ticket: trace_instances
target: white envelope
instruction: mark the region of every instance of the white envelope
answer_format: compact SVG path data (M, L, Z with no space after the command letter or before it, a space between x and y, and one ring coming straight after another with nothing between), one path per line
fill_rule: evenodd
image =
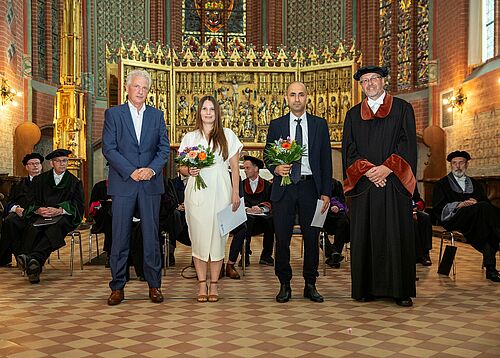
M328 211L327 209L324 213L320 213L323 205L323 201L318 199L316 208L313 219L312 218L311 226L322 228L324 224Z
M234 213L232 210L232 204L231 204L219 212L217 214L217 218L220 232L222 237L223 236L229 233L229 232L243 223L246 222L247 218L244 201L244 198L240 198L240 205Z

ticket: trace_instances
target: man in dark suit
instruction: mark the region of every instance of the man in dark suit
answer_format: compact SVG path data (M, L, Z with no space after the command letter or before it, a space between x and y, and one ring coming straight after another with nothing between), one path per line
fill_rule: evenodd
M109 163L108 193L112 198L112 244L110 260L112 279L109 285L112 291L108 301L109 306L120 304L124 298L124 287L126 283L126 269L129 252L132 221L135 211L139 212L144 243L144 276L149 286L149 297L155 304L163 301L161 290L161 255L158 238L160 198L164 191L163 176L162 171L169 157L169 143L163 113L145 104L151 84L151 78L145 70L134 70L129 73L126 83L128 103L108 109L105 113L105 118L102 141L103 145L103 154Z
M24 178L12 188L8 201L5 208L5 216L1 230L0 243L0 266L7 266L11 265L12 258L12 254L17 255L20 245L22 234L28 222L23 219L23 213L28 204L27 199L28 190L30 190L33 178L42 172L42 164L45 158L40 154L35 152L26 155L23 159L22 162L28 172L28 176Z
M332 171L331 149L326 120L305 112L307 100L307 93L305 85L300 82L293 82L288 87L285 98L291 113L271 121L268 132L264 154L264 159L267 167L274 176L270 199L272 203L274 224L276 239L275 266L275 272L279 279L281 287L275 301L281 303L287 302L291 297L291 290L290 283L292 276L292 272L290 264L290 243L297 210L304 243L304 256L303 275L305 282L304 297L316 302L323 302L323 298L318 292L315 286L316 279L319 275L318 270L319 252L318 241L319 229L310 225L314 215L318 199L323 202L322 213L329 209L330 199ZM268 154L268 148L281 138L294 138L300 144L305 146L307 151L300 161L291 165L285 164L275 165ZM282 177L290 175L293 184L281 186Z

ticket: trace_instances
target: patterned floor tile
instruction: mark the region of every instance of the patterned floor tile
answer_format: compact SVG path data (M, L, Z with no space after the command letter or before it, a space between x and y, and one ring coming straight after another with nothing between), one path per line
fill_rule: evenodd
M429 267L418 266L417 297L412 308L397 307L392 300L378 300L368 303L359 303L350 298L350 263L344 263L340 269L328 268L326 276L320 275L316 286L326 299L321 305L302 298L303 282L301 273L300 240L292 240L292 300L286 304L277 304L274 298L280 286L272 267L260 265L255 257L241 280L224 279L220 281L221 300L217 303L198 304L195 299L197 290L196 280L183 278L181 271L191 262L189 249L181 246L176 250L176 266L168 269L163 279L164 304L157 305L150 302L146 283L138 281L133 274L125 289L125 302L112 308L105 303L109 293L110 271L102 266L86 265L80 270L78 257L72 277L69 273L69 248L60 249L60 260L55 253L43 271L40 284L32 286L17 268L0 268L0 357L186 357L472 357L500 357L500 285L487 281L481 268L481 255L466 244L458 244L456 278L437 275L437 250L432 251L433 266ZM261 238L251 240L255 254L260 252ZM83 243L84 252L88 254L88 245ZM189 267L184 273L193 274ZM436 247L440 242L434 238Z

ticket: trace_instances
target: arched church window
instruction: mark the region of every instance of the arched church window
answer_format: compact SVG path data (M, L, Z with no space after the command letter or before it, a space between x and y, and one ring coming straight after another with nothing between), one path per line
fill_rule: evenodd
M230 43L235 41L244 42L246 38L246 0L183 0L182 18L183 38L183 45L195 46L202 44L223 44L225 48Z

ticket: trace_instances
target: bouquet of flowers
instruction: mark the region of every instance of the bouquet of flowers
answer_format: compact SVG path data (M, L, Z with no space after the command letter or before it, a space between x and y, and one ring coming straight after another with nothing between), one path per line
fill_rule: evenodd
M285 139L276 140L274 144L266 148L266 155L269 159L273 165L289 164L289 165L296 161L300 161L302 156L306 154L306 147L298 145L295 140L292 140L289 136ZM292 183L289 175L282 177L281 186L288 185Z
M195 167L199 169L213 165L215 159L213 151L210 148L199 145L197 146L184 148L184 149L175 160L178 164L192 168ZM207 186L202 177L199 175L195 177L195 190L202 189L206 188Z

